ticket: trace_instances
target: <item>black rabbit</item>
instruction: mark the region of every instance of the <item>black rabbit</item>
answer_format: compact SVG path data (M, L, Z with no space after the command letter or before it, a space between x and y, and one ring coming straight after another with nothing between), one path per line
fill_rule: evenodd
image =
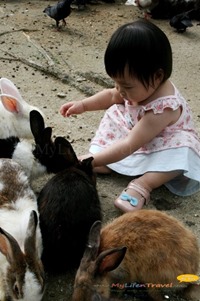
M68 150L69 142L65 139L61 137L56 137L54 141L52 139L52 127L45 127L44 119L40 113L33 109L30 113L30 126L32 134L35 141L34 145L31 141L14 136L8 137L9 138L0 139L0 158L9 158L20 164L23 168L30 180L31 179L37 178L37 177L46 173L56 173L66 168L71 164L68 159L68 155L67 150Z
M39 194L38 199L38 207L40 215L40 224L43 241L43 248L42 260L47 271L56 272L62 272L74 267L78 267L84 251L89 231L91 226L95 220L102 220L101 209L91 162L93 158L89 158L82 161L78 160L70 143L63 138L59 138L60 152L66 154L66 159L68 158L68 167L51 178L43 188Z

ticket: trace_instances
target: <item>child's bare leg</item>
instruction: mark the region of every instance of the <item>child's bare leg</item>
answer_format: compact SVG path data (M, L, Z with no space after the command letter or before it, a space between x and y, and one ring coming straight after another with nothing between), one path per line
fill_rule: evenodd
M116 200L114 201L114 205L118 208L124 212L126 212L140 209L144 206L143 205L148 203L150 199L150 194L152 190L159 187L173 179L181 174L181 171L174 171L170 172L151 172L147 173L140 177L130 182L128 186Z

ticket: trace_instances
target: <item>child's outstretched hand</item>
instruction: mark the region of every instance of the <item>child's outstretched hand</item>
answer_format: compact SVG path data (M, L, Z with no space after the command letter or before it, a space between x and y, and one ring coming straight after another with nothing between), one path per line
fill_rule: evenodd
M60 108L60 112L63 117L68 117L74 114L80 114L84 112L84 106L82 101L74 101L76 102L71 102L63 104Z

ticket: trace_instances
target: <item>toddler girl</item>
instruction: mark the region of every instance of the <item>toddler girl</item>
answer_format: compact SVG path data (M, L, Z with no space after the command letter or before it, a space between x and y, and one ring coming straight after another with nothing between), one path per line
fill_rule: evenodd
M193 123L190 109L186 101L174 85L169 79L172 71L172 51L168 38L161 29L149 21L145 20L140 20L123 25L114 32L108 44L104 57L106 72L115 81L115 88L106 89L92 96L79 101L70 102L63 105L59 110L64 117L74 114L80 114L87 111L106 110L95 136L92 141L89 152L94 157L93 164L95 172L107 173L112 170L118 173L130 176L134 178L114 202L115 206L125 212L142 208L144 204L148 204L152 190L164 184L172 193L181 196L188 196L200 190L200 141Z

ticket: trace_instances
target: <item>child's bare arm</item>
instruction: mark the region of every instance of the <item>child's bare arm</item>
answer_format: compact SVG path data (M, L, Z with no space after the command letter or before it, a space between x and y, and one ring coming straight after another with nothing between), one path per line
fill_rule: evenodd
M123 103L123 100L120 95L116 89L117 88L112 88L114 89L106 89L90 97L84 99L80 101L75 101L67 103L61 106L60 111L61 115L65 116L63 117L68 117L73 114L80 114L84 112L89 111L104 110L108 108L112 105L116 103Z
M165 128L176 121L180 115L180 109L173 111L170 109L165 109L162 114L155 114L151 111L147 112L141 119L133 128L127 136L108 147L104 150L100 152L93 155L94 159L93 164L94 167L107 165L121 160L130 155L144 145L149 142L161 132Z

